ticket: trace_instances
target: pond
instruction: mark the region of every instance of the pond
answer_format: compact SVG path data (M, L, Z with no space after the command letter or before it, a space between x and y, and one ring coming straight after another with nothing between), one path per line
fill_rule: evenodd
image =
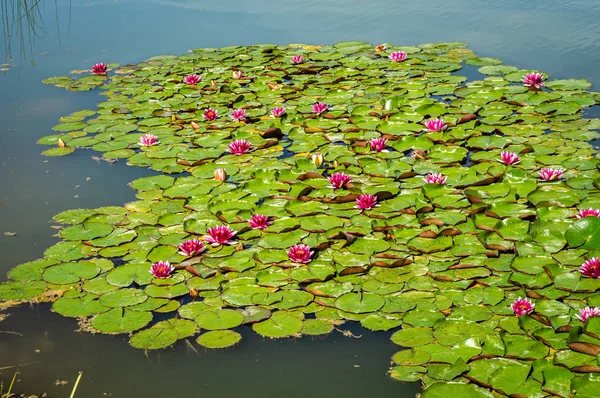
M101 160L101 153L79 150L68 156L52 158L39 155L44 148L34 142L51 133L59 118L82 109L94 109L104 99L97 90L75 93L40 83L46 78L85 69L98 62L134 64L159 54L183 54L195 48L267 43L284 44L294 43L325 44L354 40L409 46L430 42L465 41L478 56L497 57L522 69L540 69L554 78L584 78L599 86L600 28L595 19L600 5L577 1L566 2L548 1L523 8L521 2L509 1L497 4L468 1L451 4L437 0L424 7L423 2L361 1L323 1L317 5L307 1L265 1L225 2L140 0L98 1L84 4L61 0L43 2L35 10L35 32L24 18L14 18L14 25L3 18L4 50L13 55L0 78L0 161L0 180L4 182L0 212L1 227L0 248L4 260L0 266L1 281L6 280L6 272L14 266L42 257L45 250L60 240L48 223L55 214L68 209L120 206L137 198L127 183L159 172ZM77 322L52 313L47 305L14 307L0 328L9 333L0 334L0 370L5 385L11 379L16 364L21 372L15 391L65 397L79 370L85 371L76 396L115 396L180 397L191 393L222 396L336 396L413 396L421 390L417 383L400 383L387 376L389 359L399 348L390 341L391 332L371 332L355 324L344 327L358 338L335 333L325 337L269 340L241 327L244 342L226 350L212 351L179 343L173 348L147 353L131 348L126 337L77 333ZM475 67L458 72L478 78ZM587 109L584 115L597 118L597 109ZM68 379L68 385L55 384Z

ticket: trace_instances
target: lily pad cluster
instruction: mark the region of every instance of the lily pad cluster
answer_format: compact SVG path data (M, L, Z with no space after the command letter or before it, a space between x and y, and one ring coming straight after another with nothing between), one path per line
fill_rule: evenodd
M520 80L531 71L501 64L500 59L477 57L462 43L429 44L416 47L377 46L357 41L328 46L268 45L195 50L183 56L157 56L137 65L113 66L106 76L50 78L47 82L78 90L100 86L106 99L96 110L79 111L67 116L39 143L53 146L45 155L65 155L78 148L91 148L109 159L125 159L129 165L147 167L162 173L132 181L138 200L119 207L68 210L55 216L63 241L48 249L42 259L16 266L9 273L10 281L0 285L0 299L16 303L51 299L54 312L81 320L82 329L105 333L129 333L133 347L158 350L188 338L207 348L227 348L242 339L235 329L244 325L269 338L327 334L346 321L356 321L372 331L395 330L391 340L405 348L394 355L390 376L403 381L422 381L426 397L561 396L595 397L600 386L600 317L591 317L584 323L577 318L580 308L600 306L600 279L583 277L578 268L600 252L600 217L576 218L581 209L600 208L600 161L589 141L599 138L600 120L582 118L582 110L598 103L600 97L585 80L546 80L541 89L525 87ZM236 232L236 244L216 245L193 257L181 254L177 246L189 239L203 239L209 228L225 224ZM302 243L315 252L306 264L292 262L286 251ZM157 261L167 261L176 268L169 278L155 278L148 270ZM517 317L510 306L519 297L529 297L536 311ZM537 173L543 168L561 169L562 178L544 182ZM264 229L255 229L247 222L255 214L268 215L270 224ZM250 150L239 155L227 150L234 139L250 142ZM335 190L328 177L340 172L352 178ZM356 208L361 195L375 196L377 207ZM509 165L500 162L502 150L517 154L520 162ZM466 64L481 77L470 81L457 73ZM446 127L433 132L423 126L430 119L442 119ZM440 173L439 184L424 183L425 175ZM150 145L139 145L146 133L158 138ZM242 108L246 117L233 119L231 113ZM320 114L313 110L314 103L328 105ZM377 151L368 141L382 137ZM208 108L219 116L203 117Z

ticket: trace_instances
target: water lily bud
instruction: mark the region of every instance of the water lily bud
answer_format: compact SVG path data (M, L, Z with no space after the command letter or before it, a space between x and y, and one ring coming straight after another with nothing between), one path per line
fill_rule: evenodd
M197 290L193 288L191 288L189 292L190 296L190 297L192 300L196 300L198 298L199 294Z
M214 172L214 176L215 180L221 181L225 181L227 177L227 173L226 173L225 169L216 169Z
M200 127L200 125L193 121L191 123L191 127L195 130L199 129Z
M411 157L414 159L419 160L423 160L427 158L427 157L424 151L422 150L413 150L411 153Z
M58 138L57 144L59 148L63 148L66 147L66 143L60 138Z
M314 165L318 168L322 166L324 161L323 155L319 153L316 153L312 155L312 161Z

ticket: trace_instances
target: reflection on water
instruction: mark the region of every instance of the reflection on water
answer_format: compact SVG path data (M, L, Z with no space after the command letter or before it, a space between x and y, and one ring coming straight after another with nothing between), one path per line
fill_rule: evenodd
M317 4L311 0L222 0L89 0L72 3L68 0L0 0L4 49L7 53L25 53L36 65L23 65L0 75L0 254L0 280L5 280L7 270L20 263L40 257L45 249L57 241L48 221L61 210L122 204L136 198L126 183L154 172L126 166L123 160L113 164L91 160L94 152L81 150L62 158L42 158L36 140L49 134L60 117L81 109L96 109L96 104L105 99L96 92L73 93L40 84L45 77L67 74L72 69L87 69L96 62L136 63L156 54L181 54L192 48L265 43L302 43L325 44L348 40L414 45L434 41L465 41L479 55L499 57L508 64L547 71L554 78L572 77L585 78L600 86L600 26L597 22L600 1L554 0L526 3L516 0L497 2L475 0L443 1L402 0L322 0ZM22 367L18 391L67 397L79 370L85 372L76 397L101 397L104 392L113 397L188 397L202 396L235 397L311 396L316 397L413 397L418 386L396 383L386 376L390 357L397 348L389 340L389 333L369 333L354 325L353 333L364 336L356 340L335 334L324 339L303 338L298 340L270 341L242 328L244 339L236 348L215 352L197 348L198 354L185 345L145 355L129 346L126 337L74 333L76 322L54 314L45 306L10 310L13 315L0 324L0 330L18 331L22 336L0 333L0 368L29 361L38 363ZM11 381L12 369L0 370L0 380ZM56 380L69 380L65 387L55 385ZM13 237L3 236L5 230L18 233Z
M0 3L0 15L2 19L2 24L3 42L6 61L13 61L16 51L21 56L17 61L22 62L28 58L34 61L34 50L36 39L41 39L47 36L51 36L55 37L60 41L61 34L57 0L2 0ZM48 31L45 19L45 13L42 9L50 3L54 6L55 27Z
M206 350L191 341L190 346L180 342L174 348L145 353L130 347L126 337L88 334L75 332L76 322L51 313L47 304L36 308L21 308L0 324L2 330L14 330L24 335L0 334L0 368L22 363L17 390L28 393L49 392L50 397L64 397L69 394L79 370L84 372L76 397L92 398L106 396L117 397L174 398L191 397L248 398L281 397L297 398L314 397L414 397L420 390L419 385L395 382L386 375L390 357L398 348L389 339L391 333L372 333L356 327L351 331L362 338L344 337L338 332L324 338L307 337L277 341L266 340L246 327L238 328L244 339L237 346L224 350ZM15 369L0 370L1 379L10 381ZM56 386L56 380L67 380L69 384Z

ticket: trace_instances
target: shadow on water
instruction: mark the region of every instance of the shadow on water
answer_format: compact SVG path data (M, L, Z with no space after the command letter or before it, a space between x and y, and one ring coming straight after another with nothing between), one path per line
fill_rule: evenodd
M50 35L56 36L59 43L61 37L59 13L57 0L2 0L0 3L0 14L2 23L3 42L6 62L14 61L14 54L18 51L20 57L20 61L25 61L28 57L33 64L34 61L34 49L36 39L40 39ZM45 22L44 14L40 8L50 3L54 8L54 14L56 26L56 33L50 33ZM69 13L67 31L67 35L70 27L71 15L71 0L69 0Z

